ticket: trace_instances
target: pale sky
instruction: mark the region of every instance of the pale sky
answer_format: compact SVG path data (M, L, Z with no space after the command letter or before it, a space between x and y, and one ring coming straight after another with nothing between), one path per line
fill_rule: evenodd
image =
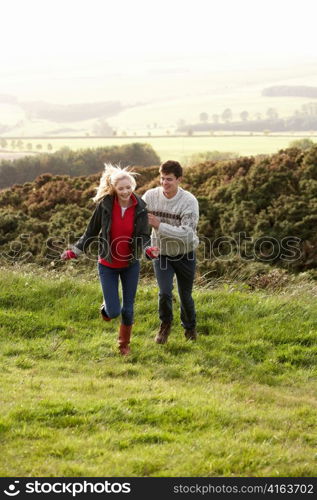
M0 43L0 93L14 95L26 99L34 98L37 92L40 98L45 98L45 89L49 90L53 77L59 93L68 86L68 92L78 77L88 88L91 81L109 75L113 78L123 78L133 74L148 77L158 69L188 68L202 70L233 69L240 66L253 64L255 69L262 66L275 66L282 62L317 61L316 46L316 0L162 0L91 0L80 3L76 0L30 0L26 2L11 0L1 6ZM206 68L207 60L210 67Z

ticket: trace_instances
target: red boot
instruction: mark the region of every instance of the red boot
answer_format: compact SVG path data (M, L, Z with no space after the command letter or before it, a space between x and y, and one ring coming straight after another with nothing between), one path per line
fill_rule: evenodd
M120 326L118 339L119 349L119 350L122 355L126 355L130 354L130 345L129 347L131 334L132 329L132 325L127 325L121 324Z
M101 316L104 321L111 321L111 319L107 314L104 307L105 307L105 306L104 302L100 307L100 312Z

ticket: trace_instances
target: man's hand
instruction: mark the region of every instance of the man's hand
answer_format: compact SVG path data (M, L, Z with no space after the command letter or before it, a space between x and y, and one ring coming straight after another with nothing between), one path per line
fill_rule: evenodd
M155 229L158 229L160 224L160 220L154 215L150 213L148 213L148 221L150 225L151 226Z

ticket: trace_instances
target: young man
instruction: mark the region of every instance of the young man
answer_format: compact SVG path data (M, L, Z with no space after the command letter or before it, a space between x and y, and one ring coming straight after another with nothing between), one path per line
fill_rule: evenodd
M186 339L193 340L197 339L195 305L192 297L192 293L196 262L195 251L198 245L198 239L196 229L199 217L199 209L197 199L190 193L179 186L182 179L183 171L181 165L176 161L169 160L160 166L160 187L149 190L142 196L147 205L149 223L152 227L152 246L148 251L148 255L154 259L154 269L159 288L159 315L161 322L160 329L155 338L156 343L165 344L170 333L173 318L172 301L173 277L176 275L181 308L180 316Z

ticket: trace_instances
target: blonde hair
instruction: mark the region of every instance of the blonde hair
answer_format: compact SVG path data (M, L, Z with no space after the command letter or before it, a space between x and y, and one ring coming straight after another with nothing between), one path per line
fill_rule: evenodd
M96 203L102 200L107 194L113 195L115 192L115 187L118 182L123 179L128 179L131 183L132 187L132 191L134 191L136 187L136 182L134 176L139 175L139 174L128 169L129 167L122 168L118 165L113 165L106 162L104 171L101 177L97 192L93 200Z

